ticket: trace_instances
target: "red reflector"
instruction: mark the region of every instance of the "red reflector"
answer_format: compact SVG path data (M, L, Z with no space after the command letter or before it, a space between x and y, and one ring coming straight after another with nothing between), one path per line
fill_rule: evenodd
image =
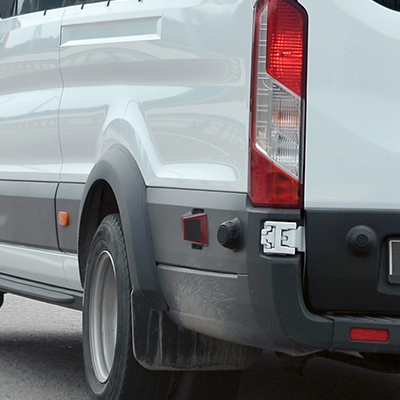
M191 242L200 243L206 245L208 244L207 225L207 214L201 213L182 217L182 221L183 239Z
M279 168L269 159L264 156L253 143L251 166L251 174L250 178L252 183L250 187L250 196L253 204L261 206L267 204L271 206L282 206L293 207L301 205L300 184L297 180Z
M388 342L389 338L389 331L384 329L379 329L359 328L351 328L349 336L351 340L356 341L379 342Z
M303 87L304 77L305 54L306 16L303 9L293 2L289 3L284 0L270 0L268 8L268 18L267 25L268 29L267 46L267 73L298 95L304 97L304 91Z

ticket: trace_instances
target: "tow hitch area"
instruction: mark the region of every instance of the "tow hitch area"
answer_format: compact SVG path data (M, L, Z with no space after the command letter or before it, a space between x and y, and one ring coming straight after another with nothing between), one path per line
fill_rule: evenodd
M289 255L293 255L297 252L305 252L305 236L304 227L300 226L298 228L296 222L280 222L266 221L264 224L264 229L261 230L261 243L263 246L263 252L267 254Z

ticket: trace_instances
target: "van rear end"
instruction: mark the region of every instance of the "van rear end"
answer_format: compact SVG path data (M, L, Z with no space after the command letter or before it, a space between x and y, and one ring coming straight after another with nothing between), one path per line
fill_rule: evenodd
M331 0L322 2L313 0L275 0L257 2L255 14L253 60L252 109L249 194L254 209L298 211L297 218L282 214L273 219L268 216L261 220L261 239L262 255L270 264L274 295L278 294L281 280L281 295L273 301L280 325L286 336L296 342L327 350L349 350L380 353L395 353L399 343L400 267L400 215L399 210L400 188L397 177L400 165L400 121L397 110L400 93L400 81L397 70L400 62L400 2L385 0ZM291 302L289 290L295 278L302 287L297 294L300 298ZM288 273L297 254L301 277ZM300 335L293 326L297 323L303 330ZM249 280L252 273L257 274L256 269L249 266ZM257 292L255 280L251 293ZM288 287L285 298L284 279Z
M400 162L399 118L397 114L400 92L400 82L397 71L399 63L400 14L394 1L323 1L306 0L299 2L278 0L257 3L253 71L253 97L250 186L250 197L256 206L304 209L304 224L306 229L305 292L309 307L317 312L360 313L398 313L400 272L398 259L400 230L399 208L400 186L396 183ZM265 238L266 253L286 254L270 248L271 242ZM278 228L266 226L265 236ZM294 230L283 227L283 232Z
M309 19L306 130L305 138L304 201L307 244L305 290L309 307L319 312L377 314L395 314L399 312L400 279L398 247L400 232L400 215L399 211L400 189L397 176L400 166L400 120L397 115L400 101L400 81L398 71L400 60L400 12L387 7L399 8L399 1L318 1L303 0Z

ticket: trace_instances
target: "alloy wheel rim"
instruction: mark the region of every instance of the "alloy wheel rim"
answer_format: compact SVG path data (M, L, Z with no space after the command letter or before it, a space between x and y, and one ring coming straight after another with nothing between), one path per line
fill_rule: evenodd
M91 300L89 306L89 335L92 363L95 375L99 382L105 383L109 377L113 363L115 352L117 329L117 293L114 261L111 254L107 251L103 251L99 256L96 263L91 294Z

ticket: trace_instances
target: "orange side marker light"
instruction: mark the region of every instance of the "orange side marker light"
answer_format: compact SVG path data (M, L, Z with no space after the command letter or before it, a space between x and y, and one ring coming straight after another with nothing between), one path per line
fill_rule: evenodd
M69 224L69 216L68 212L62 211L60 211L58 215L58 221L60 226L68 226Z

